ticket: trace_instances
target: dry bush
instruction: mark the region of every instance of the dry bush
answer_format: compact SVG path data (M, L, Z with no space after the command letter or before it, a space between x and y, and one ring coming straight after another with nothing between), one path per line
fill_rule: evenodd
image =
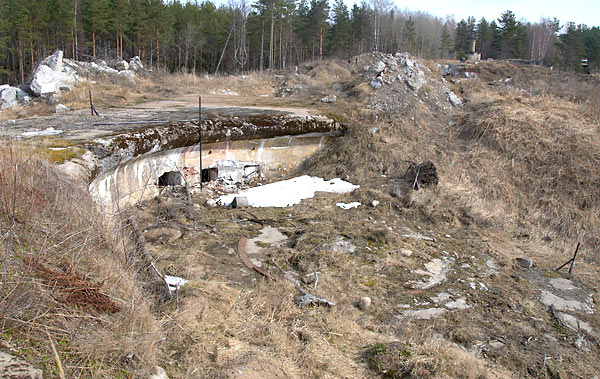
M2 338L24 357L50 374L54 371L54 362L46 331L58 342L58 351L68 377L109 377L143 371L155 361L160 328L150 311L146 300L124 262L122 233L109 232L101 216L97 212L84 183L69 179L54 166L41 159L34 150L10 141L4 141L0 154L0 225L2 232L2 284L0 288L0 314ZM134 362L126 365L121 359L129 352L134 352Z

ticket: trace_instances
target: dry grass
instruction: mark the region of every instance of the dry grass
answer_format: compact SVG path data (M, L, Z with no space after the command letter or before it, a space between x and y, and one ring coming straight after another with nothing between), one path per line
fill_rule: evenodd
M600 179L600 171L596 163L600 157L599 131L593 120L585 116L579 105L551 97L518 98L512 97L498 97L493 100L487 100L471 104L463 119L458 124L457 137L464 142L464 151L456 154L456 167L462 168L453 172L453 181L469 188L499 212L504 214L504 218L518 228L530 225L553 234L580 240L590 246L597 244L597 231L600 224L598 217L600 193L597 184Z
M130 373L143 372L155 362L156 346L160 329L143 295L124 262L123 244L107 230L102 219L98 214L83 184L68 179L52 165L40 159L36 151L5 140L0 153L2 167L0 171L0 223L3 233L0 244L4 258L2 264L3 276L0 291L0 312L2 339L20 355L50 374L55 371L53 354L46 331L50 332L54 340L67 377L113 377ZM130 351L136 356L132 364L123 363L122 359Z

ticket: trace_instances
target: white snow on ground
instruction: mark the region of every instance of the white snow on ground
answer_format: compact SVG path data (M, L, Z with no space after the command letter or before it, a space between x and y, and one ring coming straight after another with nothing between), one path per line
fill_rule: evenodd
M165 275L164 274L164 278L168 285L171 292L178 290L181 287L186 283L189 281L180 277Z
M336 207L337 206L343 209L349 209L356 208L362 204L359 202L343 203L339 202L341 203L336 203Z
M249 189L235 194L225 195L218 198L217 203L224 206L230 206L234 198L241 196L247 198L250 206L255 207L286 207L299 204L301 200L314 197L315 192L345 193L350 192L360 187L359 185L355 185L337 178L327 181L321 178L309 176L305 175L291 179L277 182Z
M53 127L49 127L49 128L39 131L25 132L21 133L21 136L24 137L43 136L46 136L55 135L63 133L63 131L61 130L54 129Z

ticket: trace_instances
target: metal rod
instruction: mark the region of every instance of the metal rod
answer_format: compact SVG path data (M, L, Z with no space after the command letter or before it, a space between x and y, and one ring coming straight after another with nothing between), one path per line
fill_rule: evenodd
M94 109L92 100L92 96L91 89L89 91L89 98L90 106L91 116L94 116Z
M200 187L201 191L203 188L203 179L202 158L202 107L201 96L199 96L199 165Z
M579 247L580 247L580 243L578 242L573 258L572 258L570 267L568 273L569 271L569 280L571 279L572 273L573 268L574 264L578 251Z

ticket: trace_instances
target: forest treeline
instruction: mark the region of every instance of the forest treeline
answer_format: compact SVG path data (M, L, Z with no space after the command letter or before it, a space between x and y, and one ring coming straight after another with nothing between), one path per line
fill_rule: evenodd
M234 73L268 69L280 69L308 61L329 58L345 59L365 52L376 51L391 53L402 51L424 58L459 58L471 50L471 41L476 39L476 50L485 58L517 58L571 70L582 70L581 59L587 59L592 70L600 70L600 28L570 23L563 25L556 19L542 19L537 22L523 22L511 11L504 12L495 20L469 18L458 22L450 17L443 19L426 13L399 9L389 0L372 0L348 7L343 0L272 0L230 0L229 4L218 6L210 1L116 0L0 0L0 83L19 84L26 80L39 61L57 49L64 50L65 57L80 60L107 59L125 59L138 55L148 67L165 70L201 73Z

